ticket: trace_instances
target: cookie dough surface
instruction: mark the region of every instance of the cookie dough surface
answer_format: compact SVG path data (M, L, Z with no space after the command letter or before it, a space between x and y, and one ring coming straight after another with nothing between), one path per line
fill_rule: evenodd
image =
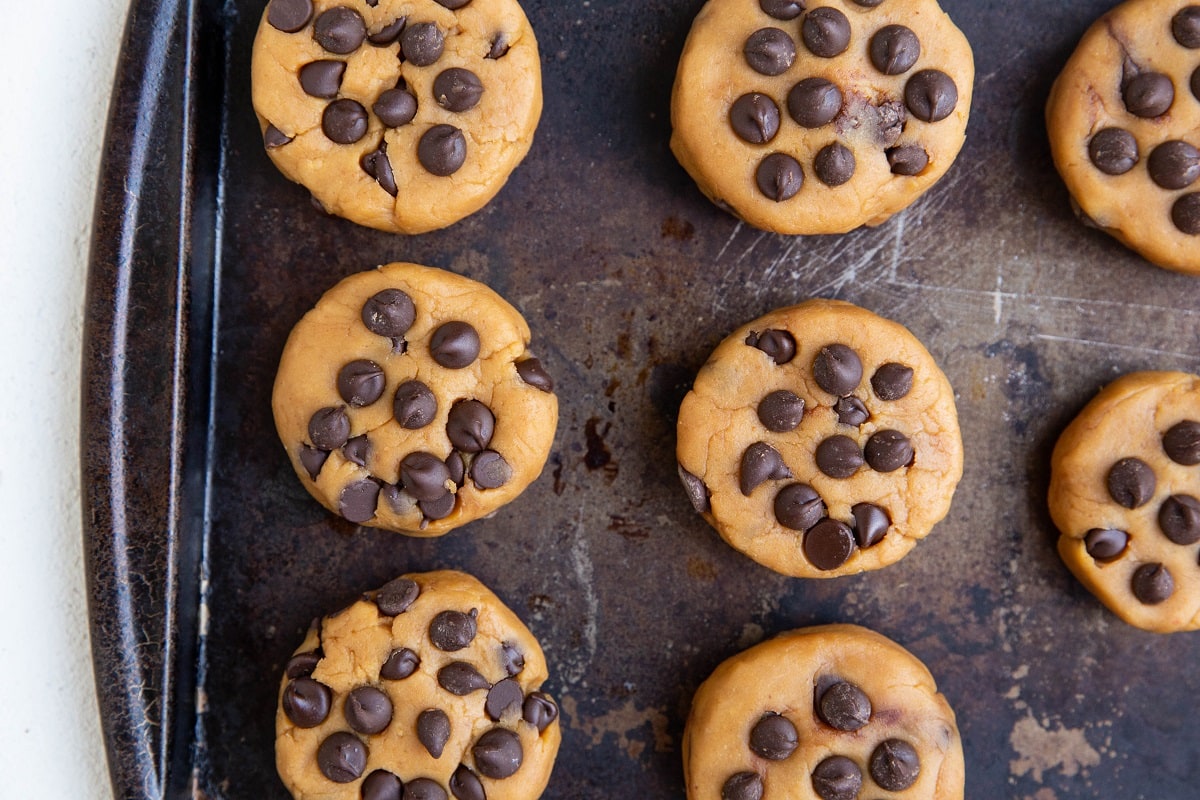
M514 498L540 474L553 441L557 422L557 401L549 375L527 350L531 333L520 313L485 285L449 272L413 264L394 263L348 277L326 293L292 330L282 355L272 397L276 428L296 471L307 490L328 509L354 522L421 536L436 536L490 513Z
M1047 121L1053 159L1075 202L1087 220L1159 266L1183 272L1200 273L1200 34L1200 5L1182 0L1128 0L1101 17L1085 34L1054 85L1047 105Z
M1052 455L1049 509L1060 534L1057 548L1067 566L1102 603L1128 623L1150 631L1165 632L1200 629L1200 377L1178 372L1141 372L1125 375L1104 388L1062 433Z
M863 225L877 225L913 202L946 172L963 145L975 74L969 42L934 0L887 0L881 3L822 0L789 3L766 0L709 0L696 18L682 53L672 97L672 151L711 200L756 227L785 234L843 233Z
M775 311L738 329L718 346L700 372L680 408L677 453L681 478L693 505L729 544L772 570L798 577L832 577L876 569L898 561L946 515L962 470L962 448L953 390L927 350L905 327L843 301L813 300Z
M482 208L497 193L529 150L542 107L540 62L534 34L517 0L271 0L262 17L252 53L252 96L268 155L286 177L305 186L326 211L379 230L414 234L445 227Z
M791 631L743 652L722 663L696 693L684 733L683 758L688 800L851 800L855 798L894 797L915 800L959 800L964 792L964 761L954 714L926 667L908 651L877 633L852 625L828 625Z

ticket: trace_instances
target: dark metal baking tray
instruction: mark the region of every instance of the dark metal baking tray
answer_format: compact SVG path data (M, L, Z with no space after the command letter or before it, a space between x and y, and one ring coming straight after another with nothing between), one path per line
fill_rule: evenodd
M859 622L891 636L925 660L958 713L971 798L1195 798L1200 784L1200 635L1157 636L1129 628L1102 609L1059 563L1045 503L1049 449L1064 425L1107 379L1138 368L1200 370L1200 280L1155 269L1102 234L1077 224L1050 161L1041 113L1050 83L1089 22L1114 3L1104 0L944 1L975 47L978 75L968 143L946 179L913 207L881 227L844 236L788 238L753 231L706 202L670 154L668 104L675 63L700 0L525 0L543 55L546 109L531 154L490 207L446 231L415 237L383 235L322 214L266 160L248 97L250 48L263 0L135 0L115 88L99 191L87 306L83 453L90 608L97 683L117 798L286 798L273 766L273 710L280 669L312 618L405 571L452 567L476 573L522 616L545 645L563 712L564 743L546 798L683 797L679 742L693 690L723 658L783 629L835 621ZM905 560L881 572L827 582L779 577L729 549L690 509L673 470L675 411L696 370L726 332L767 310L812 296L842 297L905 323L931 348L957 390L967 465L949 517ZM485 281L523 310L560 393L562 420L544 477L501 513L438 540L416 540L339 523L305 495L275 437L268 398L274 370L289 327L339 278L393 259L433 264Z

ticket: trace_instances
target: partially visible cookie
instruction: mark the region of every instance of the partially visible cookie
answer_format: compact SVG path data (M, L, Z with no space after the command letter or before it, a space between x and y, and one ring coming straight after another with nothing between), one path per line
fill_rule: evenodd
M414 234L445 227L482 208L498 191L529 150L542 107L540 64L536 39L517 0L269 0L252 49L252 96L268 155L285 176L305 186L325 211L380 230Z
M1128 0L1102 16L1089 28L1052 88L1046 111L1053 159L1075 203L1088 222L1110 234L1158 266L1183 272L1200 274L1200 5L1182 0Z
M672 98L672 151L711 200L756 227L784 234L842 233L864 225L877 225L913 202L945 173L963 145L973 86L973 56L967 40L934 0L809 0L709 0L695 19L680 60Z
M1104 388L1067 427L1054 447L1048 505L1059 532L1058 550L1067 566L1109 609L1130 624L1150 631L1165 632L1200 629L1200 377L1179 372L1139 372L1125 375Z
M305 488L327 508L350 521L421 536L436 536L487 514L513 499L540 474L553 441L557 422L557 401L550 376L528 349L530 330L518 311L485 285L449 272L413 264L395 263L348 277L326 293L293 329L283 352L272 395L277 431Z
M964 757L954 714L928 670L913 654L881 635L854 625L827 625L791 631L743 652L722 663L697 691L684 732L683 761L688 800L764 800L817 797L823 800L851 800L886 796L916 800L960 800L964 791Z
M798 577L832 577L877 569L899 560L945 516L962 471L962 448L953 390L927 350L905 327L843 301L814 300L774 311L738 329L719 345L700 371L679 412L677 453L681 479L694 508L735 548L775 571Z
M284 669L276 717L276 762L280 777L297 800L493 800L536 800L547 784L561 738L556 701L539 689L548 676L542 649L527 628L494 594L469 574L445 571L403 576L368 594L350 607L317 621Z

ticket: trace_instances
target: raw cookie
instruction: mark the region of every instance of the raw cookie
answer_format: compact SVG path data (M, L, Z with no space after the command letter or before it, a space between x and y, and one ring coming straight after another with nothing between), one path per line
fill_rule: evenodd
M915 800L960 800L964 792L964 759L954 714L925 666L908 651L881 635L860 627L845 624L814 627L788 632L743 652L722 663L697 691L683 737L683 761L688 800L786 800L793 799L850 800L887 796Z
M832 577L881 568L902 558L947 512L962 471L962 446L952 388L926 349L906 328L843 301L814 300L774 311L734 332L716 348L684 399L679 416L677 452L681 479L693 505L729 544L772 570L798 577Z
M1062 433L1052 455L1049 503L1051 515L1060 532L1058 551L1069 568L1109 609L1130 624L1150 631L1165 632L1200 629L1200 474L1200 377L1178 372L1136 372L1121 377L1103 389Z
M913 202L946 172L963 145L975 75L969 43L934 0L709 0L696 17L682 55L672 96L672 150L706 196L755 227L786 234L843 233L863 225L877 225Z
M350 521L422 536L436 536L490 513L518 495L543 470L557 426L557 400L549 374L527 350L531 332L519 313L486 285L451 273L413 264L395 263L348 277L326 293L292 330L283 352L272 396L276 427L302 483L319 502Z
M285 668L276 717L276 766L281 778L296 800L449 800L535 800L547 783L561 739L556 702L539 689L548 676L542 649L527 628L491 591L470 575L447 571L402 576L350 606L315 623Z
M1054 85L1046 109L1052 156L1076 205L1089 223L1103 230L1157 265L1182 272L1200 274L1200 5L1182 0L1128 0L1098 19L1085 34Z
M540 64L535 36L517 0L271 0L262 17L252 52L252 96L269 157L288 178L304 185L326 211L380 230L413 234L445 227L480 209L497 193L529 149L542 107Z

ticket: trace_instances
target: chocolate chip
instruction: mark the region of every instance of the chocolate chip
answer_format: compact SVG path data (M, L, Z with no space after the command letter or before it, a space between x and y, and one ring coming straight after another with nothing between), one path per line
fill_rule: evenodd
M864 449L864 456L868 465L877 472L891 472L911 464L914 458L914 449L908 437L896 430L886 429L874 433L868 440Z
M853 349L843 344L835 343L822 347L814 359L812 366L814 379L821 389L836 396L846 396L851 394L861 382L863 371L861 360Z
M356 10L343 6L335 6L320 14L314 22L313 38L327 51L342 55L352 53L361 46L366 37L366 27L362 17Z
M786 718L776 713L770 712L761 717L752 729L749 738L749 748L758 755L769 760L780 761L789 757L798 747L798 734L794 724Z
M487 448L493 436L495 424L495 417L489 408L477 399L458 401L450 410L446 426L447 436L454 447L463 452L470 453L477 453Z
M843 435L834 435L823 440L817 447L815 453L815 461L821 472L830 477L840 479L848 478L855 474L864 462L862 453L855 440Z
M818 493L809 484L793 483L778 491L773 504L774 514L780 524L792 530L806 531L822 519L825 513L825 506Z
M429 778L422 777L409 781L405 788L402 800L447 800L447 793L437 782Z
M455 67L442 71L435 79L433 85L433 93L437 103L451 112L464 112L474 107L480 102L484 89L482 82L474 73L467 69Z
M476 455L471 464L470 475L477 488L485 490L499 488L507 483L513 472L512 468L500 454L492 450L486 450Z
M420 595L420 586L413 580L401 577L393 580L383 586L376 593L375 602L381 615L392 617L404 613Z
M777 365L786 364L794 358L796 350L795 338L786 330L770 329L761 333L751 332L747 337L744 343L765 352Z
M393 706L386 693L372 686L360 686L351 691L346 698L343 709L346 720L352 729L360 733L371 735L380 733L387 728L391 721L393 713Z
M1130 457L1116 462L1110 469L1107 475L1107 488L1111 498L1120 505L1129 509L1134 509L1148 502L1154 494L1156 486L1156 477L1150 466L1138 458Z
M353 407L364 407L377 401L382 395L386 381L382 368L375 362L363 358L348 363L339 372L337 379L337 388L343 400Z
M1108 175L1120 175L1126 173L1138 163L1140 157L1137 141L1133 134L1123 129L1110 127L1101 130L1094 135L1088 145L1089 158L1096 168Z
M851 511L854 523L853 527L856 541L860 548L866 549L882 541L891 523L888 513L880 506L870 503L859 503L852 506Z
M1183 233L1189 235L1200 235L1200 193L1191 193L1181 196L1173 205L1171 215L1174 225Z
M916 73L910 78L905 87L905 100L908 111L920 120L927 122L937 122L949 116L954 110L958 102L958 94L956 84L950 76L938 70L926 69Z
M729 122L735 133L743 140L752 144L763 144L772 140L779 131L780 115L777 105L768 96L756 92L742 95L731 106L729 114Z
M858 731L870 721L872 710L869 698L857 685L844 681L837 681L822 692L817 703L817 714L824 723L837 730L847 732Z
M520 714L524 700L524 694L518 682L512 678L506 678L493 685L489 690L485 704L485 713L494 721L499 721L507 712L514 710Z
M1192 93L1197 100L1200 100L1200 67L1193 71L1190 80L1190 86Z
M1200 423L1192 420L1184 420L1172 426L1163 436L1162 440L1164 451L1172 461L1187 466L1192 466L1200 464Z
M431 454L423 452L414 452L404 457L400 465L400 476L406 491L419 501L425 500L430 501L440 499L450 491L446 484L450 479L449 471L444 461Z
M326 686L308 677L299 677L290 681L285 688L282 697L282 707L287 717L298 727L307 729L321 724L328 716L331 706L331 690Z
M851 29L849 21L843 13L832 7L826 6L813 9L805 18L802 24L802 38L808 50L818 57L833 58L848 49L851 37Z
M1191 49L1200 48L1200 6L1192 5L1183 8L1174 15L1171 24L1173 37L1181 46Z
M874 109L875 115L874 124L876 128L876 141L885 148L891 148L902 134L907 123L907 112L902 102L898 100L887 100L874 105L867 105L868 108ZM854 127L858 126L857 120Z
M1149 156L1147 166L1151 179L1159 186L1165 189L1174 190L1185 188L1200 178L1200 150L1185 141L1173 140L1162 143L1154 148Z
M341 449L343 457L349 462L365 467L369 458L371 450L370 442L367 434L363 434L349 439ZM378 490L378 485L376 485L376 493Z
M1169 110L1174 100L1174 88L1169 76L1155 72L1142 72L1127 81L1122 88L1122 97L1127 110L1136 116L1144 118L1151 118L1161 116Z
M420 664L419 656L412 650L408 648L400 648L392 652L381 668L380 677L386 680L402 680L413 675Z
M520 378L527 384L546 393L552 393L554 388L553 380L538 358L531 357L515 363L515 367Z
M489 51L485 56L485 59L498 60L507 54L511 46L503 34L497 34L493 39L490 46Z
M404 59L415 66L422 67L432 65L441 57L444 47L444 35L434 22L423 22L406 27L401 37L401 48Z
M525 659L523 654L519 648L514 644L506 642L501 645L501 663L507 675L512 676L518 675L523 671L525 664Z
M339 514L348 521L358 524L369 522L375 516L380 488L379 483L371 479L363 479L351 483L345 486L339 496Z
M436 759L441 757L445 746L451 734L451 723L448 715L443 710L434 708L422 711L418 716L416 726L418 739L429 754Z
M835 142L820 149L814 159L814 172L819 180L831 187L835 187L845 184L853 177L856 167L856 160L852 151L843 145Z
M869 57L875 68L885 75L900 75L912 68L920 56L921 48L919 37L910 29L904 25L893 24L882 27L872 36L869 46Z
M800 16L805 7L803 0L759 0L759 5L762 11L772 18L784 21L792 20Z
M449 780L449 788L454 797L460 800L486 800L486 793L479 778L466 766L460 764Z
M1174 592L1174 581L1168 569L1160 563L1150 563L1142 565L1135 570L1131 580L1131 589L1136 598L1145 605L1156 605L1168 599Z
M399 777L392 773L381 769L374 771L364 779L361 789L362 800L402 800L403 784Z
M451 480L458 486L462 486L464 482L466 473L466 464L461 453L454 451L447 458L445 462L450 473Z
M348 440L350 433L350 421L343 407L327 407L319 410L309 419L308 431L310 440L315 447L324 450L333 450L339 448Z
M1104 562L1113 561L1125 551L1129 537L1126 532L1113 529L1092 529L1084 537L1085 546L1088 553L1094 560Z
M501 728L495 728L485 732L472 747L472 751L478 771L484 776L493 779L502 779L510 777L518 771L523 762L523 749L518 735L512 731Z
M805 555L814 566L821 570L833 570L845 564L853 553L856 546L854 534L849 525L825 517L805 533L803 541L803 550Z
M739 476L739 487L743 495L750 496L756 487L769 480L776 480L791 477L791 473L777 449L764 442L756 442L748 447L742 455Z
M368 755L367 747L359 739L349 732L340 731L332 734L320 744L317 754L317 761L320 772L331 781L338 783L349 783L360 777L365 768Z
M480 338L474 327L463 321L450 321L439 326L432 335L430 342L430 353L435 362L448 369L459 369L467 367L478 358L480 350Z
M415 308L411 297L400 289L386 289L379 292L365 302L360 316L367 329L378 335L393 339L401 337L409 330L415 319Z
M418 505L416 499L403 490L403 486L386 484L381 488L381 493L393 513L397 515L407 515Z
M328 451L316 449L307 445L302 445L299 455L299 459L302 465L308 474L311 480L315 481L329 455Z
M268 23L284 33L295 33L307 25L313 14L313 6L311 0L271 0L268 9Z
M1169 497L1163 502L1158 515L1158 523L1164 534L1170 541L1180 545L1190 545L1200 541L1200 501L1190 495L1178 494Z
M398 385L394 398L393 407L394 417L404 429L417 430L426 426L437 416L437 399L428 386L418 380L410 380Z
M916 749L909 743L900 739L890 738L879 744L872 753L869 764L869 771L876 784L889 792L898 792L906 790L915 783L920 773L920 760Z
M791 391L785 390L776 390L765 396L759 403L757 407L757 415L759 420L768 430L778 433L790 432L799 426L802 420L805 407L804 400Z
M324 656L319 649L295 654L289 660L285 667L285 675L290 679L310 676Z
M867 8L875 8L882 4L883 0L851 0L857 5Z
M871 377L871 385L877 397L885 401L894 401L905 397L911 390L913 382L914 370L906 365L894 362L888 362L879 367Z
M457 504L457 496L453 493L447 493L441 497L433 500L424 500L418 501L418 505L424 517L428 520L438 520L446 518L452 514Z
M915 176L920 174L927 166L929 162L929 156L925 149L919 145L906 145L885 149L885 155L893 174L905 176Z
M360 161L361 168L371 177L391 196L396 197L398 193L398 189L390 161L386 153L387 149L387 142L381 140L378 148L363 155Z
M339 92L346 66L345 62L337 60L318 60L306 64L300 68L298 75L301 86L305 93L316 98L331 99L336 97Z
M558 707L550 696L544 693L535 691L529 694L525 700L522 710L522 719L538 729L539 733L545 730L558 716Z
M701 479L684 469L682 465L678 465L677 470L682 484L693 508L698 513L704 514L710 510L709 493L707 487Z
M789 35L778 28L768 27L757 30L751 34L744 43L743 54L748 65L755 71L763 75L776 76L786 72L794 62L796 54L795 43Z
M272 124L269 124L264 132L264 144L267 149L275 149L283 146L293 141L293 137L288 136Z
M368 35L367 41L374 46L381 47L389 45L397 41L400 37L406 26L407 18L402 16L389 23L374 33Z
M821 127L833 121L841 110L843 99L840 89L829 80L818 77L810 77L800 81L792 87L787 96L787 106L789 114L795 122L803 127L812 129Z
M762 800L764 792L764 787L762 779L756 772L744 771L732 775L723 784L721 792L721 800Z
M439 4L448 9L453 10L457 10L462 8L469 4L472 0L436 0Z
M777 152L766 156L756 169L755 176L756 186L763 195L776 202L783 202L795 196L803 186L804 176L802 168L797 160L789 155Z
M455 652L469 646L475 638L477 631L477 611L473 610L469 613L452 610L446 610L438 613L429 624L429 636L435 647L446 652Z
M857 798L862 785L862 774L858 766L850 759L843 756L830 756L818 764L812 774L813 789L822 800L853 800Z
M853 396L841 397L834 405L834 410L838 417L839 423L854 426L860 426L870 419L870 414L862 400Z
M466 696L473 692L489 688L491 683L473 666L465 662L459 661L449 663L438 670L437 677L438 684L447 691L457 696Z
M355 100L344 98L331 102L324 111L322 117L322 130L331 141L340 144L354 144L364 137L368 128L368 117L365 108Z

